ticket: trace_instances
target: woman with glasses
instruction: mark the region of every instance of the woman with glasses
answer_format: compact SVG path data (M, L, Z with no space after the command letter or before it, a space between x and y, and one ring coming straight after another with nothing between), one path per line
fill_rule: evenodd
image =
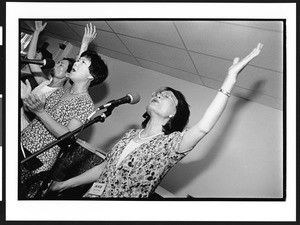
M61 182L54 182L49 190L61 192L67 189L90 183L94 183L83 197L86 198L148 198L155 190L163 178L171 168L191 151L194 147L215 125L224 110L233 87L239 74L248 63L261 52L262 44L259 43L255 49L247 56L243 59L235 58L221 87L217 93L214 99L199 122L190 128L186 128L190 113L189 106L181 92L168 87L162 88L153 93L149 103L143 116L145 119L142 124L142 129L132 129L126 132L122 138L112 149L108 154L105 162L91 169L80 175Z

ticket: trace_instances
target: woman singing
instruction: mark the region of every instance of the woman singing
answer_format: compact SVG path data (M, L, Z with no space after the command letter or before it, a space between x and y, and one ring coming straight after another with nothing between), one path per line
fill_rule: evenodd
M220 89L206 111L204 115L196 124L189 128L185 128L188 122L190 111L184 96L178 91L168 87L162 88L153 93L145 112L144 117L145 119L141 129L132 129L126 132L122 138L112 149L108 154L105 162L91 169L80 175L61 182L54 182L51 187L51 190L61 192L66 189L89 183L94 183L83 197L86 198L148 198L155 190L163 178L171 168L190 152L194 147L214 126L220 117L226 106L232 89L237 79L239 74L251 60L259 54L263 45L259 43L255 49L247 56L241 60L235 58Z

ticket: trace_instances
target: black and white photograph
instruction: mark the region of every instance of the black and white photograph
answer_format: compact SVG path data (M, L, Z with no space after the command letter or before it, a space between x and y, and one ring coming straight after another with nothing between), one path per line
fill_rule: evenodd
M243 4L196 4L164 5L158 9L156 4L112 4L91 3L83 4L67 3L58 7L50 3L8 3L7 10L6 44L12 47L6 54L6 67L12 69L6 85L15 83L15 88L6 88L6 95L13 104L6 104L6 119L14 118L6 135L18 141L6 144L6 186L11 185L6 191L6 218L14 220L171 220L194 221L246 220L261 221L293 218L293 211L287 209L293 204L295 191L290 177L295 173L295 164L288 161L295 156L294 147L288 137L290 125L286 115L293 102L293 98L287 98L293 89L288 86L295 75L292 46L295 22L290 5L268 5L270 14L266 13L264 4ZM180 215L173 212L180 207L185 211ZM147 213L152 208L158 209L155 215ZM67 4L73 13L64 14ZM208 13L213 8L222 13ZM95 214L95 209L103 211L101 215ZM262 209L267 206L269 210L262 214ZM114 214L116 207L124 209ZM75 209L62 211L72 205ZM216 216L215 211L225 210ZM247 213L251 208L253 215ZM80 9L81 14L74 13ZM34 211L34 215L27 214Z
M40 186L37 177L43 178L51 169L60 175L50 180L45 193L54 192L62 197L71 188L93 183L102 188L95 190L93 186L83 196L79 189L73 190L73 197L124 198L178 197L183 198L284 198L283 181L282 99L283 69L283 41L285 25L283 21L262 21L184 20L96 21L21 21L21 60L30 71L21 82L21 149L24 156L37 152L67 133L75 130L85 123L98 105L105 105L107 100L125 96L108 104L103 113L109 112L109 118L105 118L105 124L94 125L86 132L79 128L81 138L103 155L108 155L104 163L96 157L95 165L86 165L90 169L83 174L79 166L89 162L76 162L84 158L85 152L73 145L68 159L63 154L56 166L71 167L72 173L81 173L75 177L62 169L53 168L57 157L72 144L72 139L59 141L57 146L44 151L35 158L24 162L20 169L20 198L47 198L41 193L37 193ZM87 81L83 83L81 64L87 64ZM98 67L93 69L93 53ZM34 60L46 60L45 66L40 64ZM33 78L39 86L28 82ZM98 85L91 83L98 78ZM160 194L160 188L167 192ZM30 28L34 29L29 37ZM36 115L27 115L27 111ZM88 192L100 192L93 195ZM130 104L121 106L122 102ZM95 115L101 115L102 110Z

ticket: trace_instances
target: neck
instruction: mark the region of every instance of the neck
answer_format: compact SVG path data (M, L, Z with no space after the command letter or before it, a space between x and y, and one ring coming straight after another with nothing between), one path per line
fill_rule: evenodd
M65 81L65 79L61 79L54 77L53 78L49 86L54 87L62 87L64 85Z
M88 86L85 84L81 83L77 84L79 83L72 83L74 84L70 87L69 92L72 94L77 94L84 93L88 92Z
M143 132L143 136L148 136L163 132L162 129L162 127L165 123L160 122L162 121L155 120L151 118L147 124Z

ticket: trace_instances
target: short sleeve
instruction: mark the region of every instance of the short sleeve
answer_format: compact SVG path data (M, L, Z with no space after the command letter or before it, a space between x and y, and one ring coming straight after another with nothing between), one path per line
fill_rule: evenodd
M187 154L194 149L195 145L191 147L187 149L186 149L181 152L180 153L188 155ZM184 132L183 130L180 135L181 135L181 141L183 137L188 130L188 128L186 128L185 130L184 128ZM178 145L177 151L178 151L179 147Z
M178 150L184 134L184 132L182 132L176 131L169 135L167 142L168 144L167 146L169 154L169 158L174 162L172 163L176 163L186 156L192 149L192 148L182 152L179 152Z

